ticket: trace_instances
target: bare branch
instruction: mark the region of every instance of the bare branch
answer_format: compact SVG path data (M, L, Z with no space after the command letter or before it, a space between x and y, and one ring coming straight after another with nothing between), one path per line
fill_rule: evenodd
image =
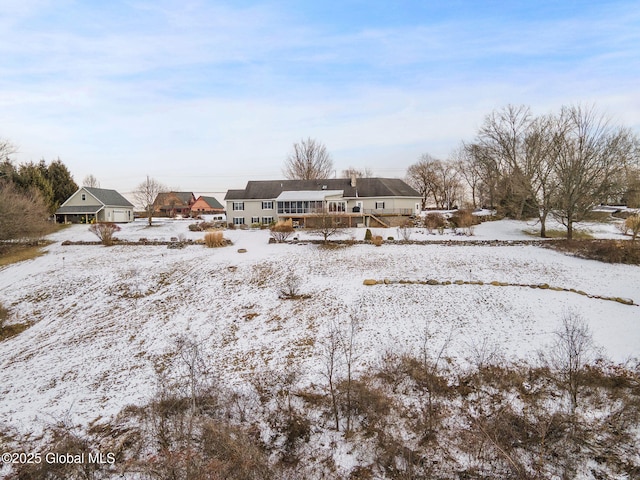
M333 162L328 152L325 145L311 138L293 144L293 150L286 159L283 172L286 178L304 180L323 179L330 178L333 173Z
M147 176L145 181L140 184L133 193L134 198L136 201L146 212L149 226L152 226L152 218L155 210L154 203L158 194L166 191L166 187L156 180Z

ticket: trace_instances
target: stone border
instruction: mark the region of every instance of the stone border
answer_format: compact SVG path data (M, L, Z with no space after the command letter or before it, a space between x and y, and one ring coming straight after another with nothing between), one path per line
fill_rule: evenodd
M589 294L581 290L577 290L572 288L555 287L545 283L535 284L525 284L493 281L486 283L482 281L465 281L461 280L449 281L439 281L434 279L422 280L397 280L385 279L381 280L371 279L364 279L363 285L371 286L374 285L389 285L393 284L410 285L449 286L447 285L469 285L509 287L526 287L536 289L575 293L590 298L611 301L631 306L640 306L631 299L619 297L611 297Z
M563 239L541 239L501 240L484 240L474 239L452 240L443 239L433 240L413 240L405 241L396 239L392 241L384 239L382 245L434 245L457 246L541 246L567 241ZM328 240L326 244L343 245L374 245L372 241L360 240ZM320 245L324 244L324 240L310 239L303 240L290 240L280 243L284 244L315 244ZM276 244L278 242L269 242Z

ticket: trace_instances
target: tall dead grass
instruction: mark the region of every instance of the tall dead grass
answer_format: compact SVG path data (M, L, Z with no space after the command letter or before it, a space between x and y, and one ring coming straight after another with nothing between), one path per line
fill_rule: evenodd
M204 241L205 245L209 248L216 248L225 246L227 242L223 235L223 231L216 231L210 232L205 234Z

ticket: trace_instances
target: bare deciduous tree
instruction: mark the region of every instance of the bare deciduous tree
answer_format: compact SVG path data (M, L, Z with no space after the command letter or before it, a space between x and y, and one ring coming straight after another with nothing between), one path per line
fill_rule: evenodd
M481 160L485 162L485 168L495 169L499 180L497 185L501 188L500 197L500 203L504 213L519 219L525 217L528 212L535 209L535 199L532 193L531 179L533 175L533 165L527 147L528 134L532 123L533 118L529 107L508 105L504 108L493 112L487 116L479 131L476 144L482 151Z
M345 386L346 394L345 402L346 418L345 432L349 434L353 427L353 408L352 404L353 376L355 367L360 355L358 348L358 337L361 327L361 323L357 309L354 306L349 313L349 319L346 325L342 327L337 327L338 331L338 340L340 349L344 356L344 366L346 370Z
M335 322L332 322L329 330L326 336L321 342L321 353L323 361L323 374L327 380L329 388L329 393L331 398L332 412L336 432L340 430L340 415L337 396L337 383L339 379L339 369L341 360L339 355L340 341L340 337Z
M418 162L410 166L407 171L406 177L407 183L419 192L422 198L421 203L422 210L426 209L428 198L435 195L436 185L437 181L434 167L434 163L438 161L437 159L428 154L423 154L420 158Z
M133 195L137 203L143 208L146 213L148 221L148 225L151 226L154 212L154 202L158 194L166 191L166 187L156 180L147 176L145 181L138 185L136 189L134 190Z
M444 162L435 158L428 154L423 154L418 162L410 166L407 171L407 182L421 194L422 198L422 210L426 208L428 198L432 197L437 207L444 209L451 209L459 199L460 189L460 183L458 174L452 162Z
M500 178L500 170L494 158L478 143L464 144L465 152L470 164L479 178L476 188L479 204L484 207L495 208L498 202L498 186ZM466 165L462 170L466 170Z
M574 223L582 220L590 213L594 206L610 197L614 192L624 190L618 182L625 166L635 159L637 138L628 129L611 125L610 121L602 114L597 113L595 109L578 106L563 107L558 120L564 127L555 144L554 173L557 183L557 193L553 215L567 228L567 239L572 240Z
M333 162L330 155L327 150L325 145L311 138L307 138L293 144L293 150L286 159L283 172L286 178L304 180L323 179L330 178L333 173Z
M312 235L317 235L323 237L323 243L327 245L329 237L333 236L344 230L346 227L345 215L338 212L330 212L327 208L319 212L308 216L305 221L305 225L309 228Z
M581 386L580 376L585 367L593 358L596 351L591 332L585 320L575 311L568 311L563 314L561 327L555 332L555 341L548 356L551 365L559 375L561 384L568 394L570 402L570 413L574 414L578 404L578 396Z
M0 139L0 162L10 162L10 156L17 152L17 148L8 140Z
M467 149L465 145L463 145L454 151L451 156L454 162L454 166L460 177L467 185L471 193L471 203L474 209L478 207L480 194L481 180L481 174L479 166L474 160L470 149Z
M342 171L342 178L350 178L354 177L359 178L372 178L374 174L372 170L368 166L363 169L358 169L354 167L350 166L350 167Z
M437 406L435 403L435 391L438 387L439 380L438 376L440 367L438 367L453 337L453 327L451 327L447 337L437 349L434 340L436 335L431 329L430 321L427 319L424 327L420 354L421 366L423 370L423 380L420 386L426 394L426 404L422 407L427 434L431 434L434 429L437 411Z
M82 183L84 187L95 188L100 188L100 183L96 177L92 174L89 174L84 178Z

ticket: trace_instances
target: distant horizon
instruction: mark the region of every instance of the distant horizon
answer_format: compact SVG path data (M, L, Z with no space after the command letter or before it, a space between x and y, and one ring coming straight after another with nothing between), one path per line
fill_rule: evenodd
M371 169L376 176L403 178L407 168L426 153L445 160L463 141L472 141L486 115L509 104L529 106L535 115L559 112L561 105L592 105L615 123L640 132L640 10L633 1L539 2L480 3L462 0L437 5L409 0L394 2L351 0L318 4L285 0L230 2L122 1L73 3L50 0L6 0L0 20L0 54L4 64L0 84L0 138L17 146L16 163L61 158L79 185L92 173L103 187L129 193L149 175L172 189L217 192L243 187L249 179L281 179L284 162L294 143L309 137L325 144L338 173L350 167Z

